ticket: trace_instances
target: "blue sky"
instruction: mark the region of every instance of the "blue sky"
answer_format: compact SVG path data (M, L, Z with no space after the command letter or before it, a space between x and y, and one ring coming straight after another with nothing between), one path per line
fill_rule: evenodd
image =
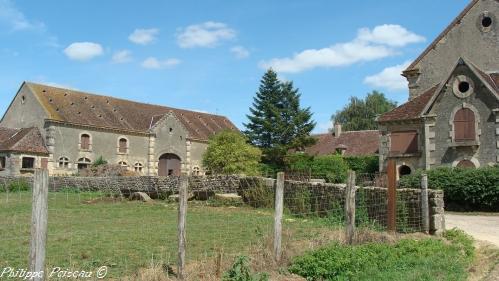
M310 106L318 125L315 132L322 132L328 129L330 115L347 103L350 96L363 97L374 89L384 92L389 98L401 103L407 99L408 93L403 80L398 74L403 67L417 56L451 21L468 4L466 0L372 1L289 0L275 1L256 0L248 1L120 1L114 0L56 1L0 0L0 111L4 112L20 85L24 80L56 85L133 100L226 115L241 129L261 78L267 67L273 67L282 79L292 80L302 93L302 106Z

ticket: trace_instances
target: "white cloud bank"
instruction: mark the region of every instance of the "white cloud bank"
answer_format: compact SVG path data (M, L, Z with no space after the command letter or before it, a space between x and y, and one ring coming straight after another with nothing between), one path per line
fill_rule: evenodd
M112 62L115 63L119 64L122 63L126 63L132 61L132 56L130 51L128 50L122 50L115 52L112 57Z
M232 39L236 36L236 32L225 24L218 22L209 21L200 24L196 24L185 27L187 28L182 28L178 29L177 34L177 44L182 48L209 47L214 47L218 45L221 41Z
M76 42L69 45L64 51L67 57L72 60L83 61L87 61L92 59L103 54L104 50L100 44L91 42Z
M169 68L177 65L181 63L182 62L178 59L174 58L164 59L166 60L160 60L154 57L149 57L143 61L141 65L143 68L150 69L160 69Z
M231 48L230 51L237 59L241 59L248 58L250 55L250 51L245 48L241 46L235 46Z
M324 68L346 66L361 62L371 61L388 57L393 56L400 52L396 49L412 43L423 42L425 38L409 31L400 25L380 25L371 30L368 28L362 28L358 30L356 38L349 42L338 43L328 47L320 49L309 49L295 54L291 57L280 58L276 58L266 61L260 61L259 66L265 69L272 68L278 72L296 73L320 67Z
M405 63L385 68L380 72L374 75L368 76L364 79L364 83L372 87L380 88L384 88L389 90L396 91L407 89L407 80L401 75L402 71L406 69L410 65L410 61L406 61Z
M13 1L7 0L0 0L0 22L7 25L15 31L23 30L36 29L44 29L45 27L44 23L40 22L30 21L26 17L22 12L17 9Z
M155 41L156 39L157 34L159 33L159 29L155 28L150 28L152 29L135 29L133 33L129 35L128 39L132 42L136 44L143 45L147 45Z

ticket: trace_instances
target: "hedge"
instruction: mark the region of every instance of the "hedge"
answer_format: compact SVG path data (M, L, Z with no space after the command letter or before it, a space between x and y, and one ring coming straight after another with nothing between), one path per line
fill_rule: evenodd
M436 189L440 189L444 191L444 199L447 210L466 211L499 211L499 167L489 167L474 169L448 168L443 167L430 170L425 172L428 174L429 188ZM413 174L401 177L398 185L402 188L419 188L420 184L420 178L422 171L418 169Z

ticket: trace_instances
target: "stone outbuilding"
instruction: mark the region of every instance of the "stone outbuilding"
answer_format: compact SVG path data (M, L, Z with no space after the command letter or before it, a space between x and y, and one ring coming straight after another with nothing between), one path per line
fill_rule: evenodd
M411 173L415 169L431 169L438 166L459 167L481 167L499 163L499 9L499 0L474 0L466 8L402 74L407 78L410 95L408 102L381 116L377 119L380 131L380 170L386 170L387 159L394 159L398 165L398 176Z
M111 164L118 164L142 175L158 175L163 176L185 174L202 175L204 171L202 164L202 156L207 147L209 137L223 130L238 130L228 118L223 116L125 100L111 97L27 82L24 81L0 122L0 126L21 132L30 131L32 135L37 130L46 149L35 158L34 167L47 167L51 175L76 174L78 170L86 168L101 157ZM19 173L18 166L12 166L13 162L5 161L4 170L14 174ZM2 147L5 141L0 140Z

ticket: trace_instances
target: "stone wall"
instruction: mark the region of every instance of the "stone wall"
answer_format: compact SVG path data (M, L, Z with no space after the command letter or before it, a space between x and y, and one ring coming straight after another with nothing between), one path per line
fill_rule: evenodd
M70 189L75 189L83 191L99 191L120 194L127 196L133 192L140 191L145 192L154 197L161 193L173 194L178 191L179 177L161 177L153 176L131 177L66 177L54 176L49 179L50 191L58 191ZM340 215L344 213L345 190L345 184L336 184L290 181L286 181L284 194L285 206L293 213L305 216L311 214L321 216L329 215L333 211ZM221 176L208 176L204 177L189 177L189 191L208 191L212 193L237 193L242 194L245 190L258 187L269 188L273 191L275 180L255 177ZM377 226L385 228L387 219L387 189L379 187L358 187L356 195L357 216L367 218ZM421 189L397 189L397 222L400 232L416 232L422 230L421 202ZM445 229L443 191L429 189L430 232L439 233ZM22 180L32 183L32 177L0 177L0 185L7 185L12 182Z

